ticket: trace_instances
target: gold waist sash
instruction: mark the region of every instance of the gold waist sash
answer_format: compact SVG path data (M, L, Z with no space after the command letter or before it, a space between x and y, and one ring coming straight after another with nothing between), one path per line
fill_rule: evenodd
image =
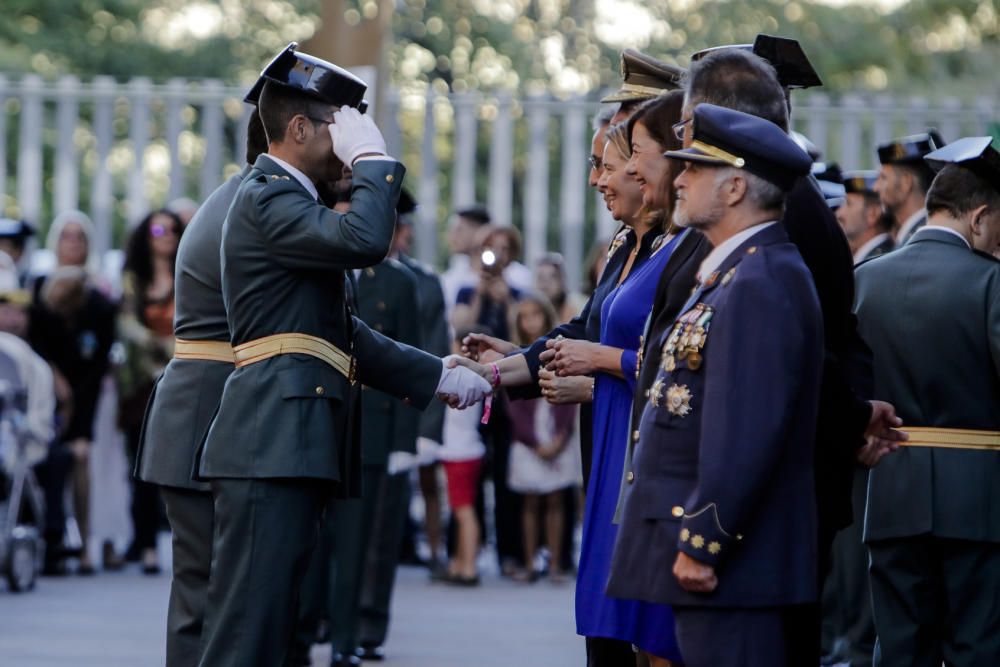
M346 377L353 384L355 380L355 360L331 343L321 338L301 333L283 333L252 340L234 347L235 364L238 368L252 364L283 354L303 354L317 358L325 362Z
M178 359L215 361L229 363L234 363L234 354L233 349L229 342L208 340L202 341L188 340L175 338L174 357Z
M921 427L904 427L900 428L909 434L909 440L898 443L903 446L916 447L932 447L952 449L991 450L1000 452L1000 431L993 431L949 428Z

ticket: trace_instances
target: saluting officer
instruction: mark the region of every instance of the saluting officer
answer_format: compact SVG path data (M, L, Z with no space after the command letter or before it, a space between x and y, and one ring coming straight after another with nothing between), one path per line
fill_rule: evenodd
M688 667L725 667L729 665L802 665L789 650L794 633L801 631L799 606L816 600L816 569L813 446L823 358L822 316L811 275L780 221L787 192L810 170L811 159L779 126L758 117L707 103L694 108L691 148L665 153L688 164L676 179L678 225L700 230L714 247L699 269L698 283L671 329L656 344L661 347L661 363L646 402L638 431L634 435L634 470L627 480L623 520L614 552L608 594L672 605L681 652Z
M148 406L134 472L139 480L159 485L173 535L172 581L167 620L167 664L171 667L198 665L211 562L214 515L213 502L208 484L191 479L195 456L214 415L234 362L221 286L220 250L223 224L236 191L258 156L267 150L267 141L259 116L254 109L247 130L246 167L225 182L208 197L189 223L178 249L175 282L174 355L156 384Z
M924 207L925 198L934 174L924 159L927 154L945 145L937 131L931 130L926 133L894 139L879 146L877 150L880 166L874 189L878 193L884 210L892 216L894 221L893 236L896 247L901 247L910 239L914 232L927 223L927 213Z
M870 475L864 537L870 553L870 573L877 640L875 666L1000 665L1000 514L997 495L1000 488L1000 263L989 254L1000 248L1000 156L987 137L965 138L925 156L928 163L940 169L926 196L928 222L902 248L858 266L856 308L862 335L874 353L875 390L896 405L911 439Z
M459 408L482 398L489 390L488 383L461 368L444 368L441 360L375 333L346 310L344 270L376 265L388 252L395 217L394 208L405 169L385 154L385 143L371 119L358 113L366 87L361 80L332 64L294 50L292 44L266 68L258 109L270 144L237 191L222 233L222 285L236 368L228 380L200 457L200 476L211 480L216 519L202 667L285 664L296 619L295 601L323 508L331 496L357 495L360 463L358 416L352 411L355 383L364 383L423 408L438 392ZM354 170L350 212L341 215L317 201L316 183L337 180L345 164Z

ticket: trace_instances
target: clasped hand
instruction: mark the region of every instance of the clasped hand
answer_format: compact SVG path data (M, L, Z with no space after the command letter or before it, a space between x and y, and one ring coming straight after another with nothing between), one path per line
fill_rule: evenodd
M697 593L711 593L718 587L718 580L713 567L700 562L692 558L683 552L679 552L673 567L673 573L681 587L688 592Z
M546 344L547 350L538 357L548 370L554 371L556 375L561 377L587 375L596 371L595 361L600 345L589 341L566 339L550 339Z
M493 387L486 379L486 369L472 361L456 355L451 355L443 359L443 365L442 374L436 392L439 399L456 409L464 409L479 402L493 393Z

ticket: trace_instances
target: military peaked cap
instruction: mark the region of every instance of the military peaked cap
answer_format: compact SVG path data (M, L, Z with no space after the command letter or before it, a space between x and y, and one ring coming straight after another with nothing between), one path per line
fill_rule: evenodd
M301 92L336 107L347 106L358 108L364 114L368 105L363 99L368 85L362 80L346 70L326 61L304 53L296 51L298 44L292 41L284 50L274 57L261 73L257 81L243 100L256 106L265 83L269 81Z
M869 170L859 170L844 172L843 182L846 193L852 193L870 195L875 195L874 187L878 172Z
M812 161L808 154L780 127L765 119L738 111L706 103L702 103L695 107L693 118L693 141L690 148L665 152L664 156L683 160L744 169L772 183L787 192L793 187L798 178L810 173Z
M692 62L700 60L710 54L725 49L737 49L751 52L769 62L776 71L779 82L784 88L795 89L822 86L823 82L814 68L797 40L783 37L759 34L753 44L741 44L713 47L699 51L692 55Z
M878 146L877 152L880 163L884 165L902 163L920 163L927 154L945 146L945 142L937 132L932 129L925 133L894 139Z
M991 184L996 190L1000 191L1000 153L991 145L993 141L992 137L967 137L958 140L949 145L927 154L924 158L934 171L939 171L949 164L953 164L971 171Z
M654 98L667 91L680 89L682 78L686 74L686 70L678 66L667 63L633 49L626 49L621 55L621 70L623 85L618 91L602 99L601 103L641 101Z

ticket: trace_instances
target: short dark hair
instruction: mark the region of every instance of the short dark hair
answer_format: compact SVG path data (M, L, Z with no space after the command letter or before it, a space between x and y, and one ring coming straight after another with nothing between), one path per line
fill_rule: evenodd
M912 175L916 182L916 186L921 193L928 193L932 183L935 178L935 173L926 162L922 161L902 162L892 163L891 166Z
M477 204L472 206L467 207L456 210L456 215L467 220L477 226L483 226L491 222L491 217L487 208L482 205Z
M257 110L253 109L248 122L246 148L246 158L247 164L254 164L259 156L259 155L267 152L268 146L267 138L261 118Z
M773 66L765 60L749 52L737 49L721 49L691 64L686 80L686 96L689 103L709 103L751 114L769 121L788 131L788 108L784 90L779 82Z
M949 164L944 167L933 180L926 196L926 207L928 216L940 211L948 212L953 218L959 218L976 208L984 205L995 211L1000 211L1000 194L987 179L972 171L954 164Z
M258 111L269 143L282 142L285 138L285 132L288 124L294 116L299 114L309 117L322 117L330 113L330 106L299 91L268 81L264 86L258 102Z

